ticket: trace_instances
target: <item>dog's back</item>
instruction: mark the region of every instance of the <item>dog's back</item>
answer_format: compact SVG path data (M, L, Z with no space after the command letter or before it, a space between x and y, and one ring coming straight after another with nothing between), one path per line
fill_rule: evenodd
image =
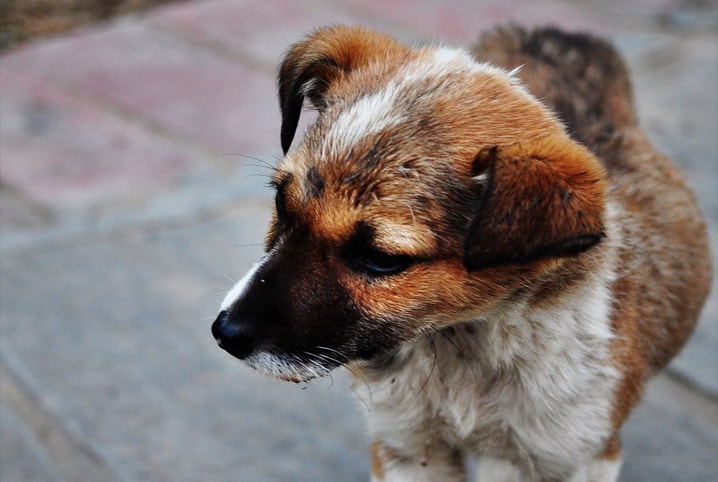
M629 77L623 62L611 45L600 39L584 34L573 34L550 28L528 31L518 27L497 29L483 35L473 53L477 58L510 70L519 68L518 75L531 93L554 111L566 126L573 138L595 150L601 150L616 131L635 125L636 121Z
M687 340L708 291L711 271L706 230L694 198L681 176L668 160L654 150L637 124L628 72L621 58L609 44L600 39L582 34L572 34L549 28L532 31L516 28L498 29L485 35L473 52L477 58L510 69L520 67L519 76L530 92L552 109L564 124L572 137L589 148L604 164L609 174L609 193L622 230L618 279L613 288L616 305L612 322L616 333L625 343L620 363L630 366L643 365L647 374L663 367ZM625 382L641 386L641 380L633 379Z

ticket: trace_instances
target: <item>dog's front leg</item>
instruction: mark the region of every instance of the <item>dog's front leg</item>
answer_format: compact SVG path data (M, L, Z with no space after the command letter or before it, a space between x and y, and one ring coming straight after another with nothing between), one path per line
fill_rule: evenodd
M611 458L599 458L594 460L582 467L570 478L568 482L617 482L621 466L622 460L620 454Z
M523 482L525 478L521 469L510 462L505 460L496 459L488 456L484 456L479 459L475 481L478 482Z
M375 440L372 445L372 482L457 482L465 480L465 470L463 460L463 456L459 450L442 443L426 443L418 453L407 453L389 447Z
M539 479L528 476L517 466L508 461L496 459L489 457L481 457L478 464L476 476L476 482L526 482ZM564 481L569 482L617 482L621 464L620 453L611 457L595 459L580 467L569 477Z

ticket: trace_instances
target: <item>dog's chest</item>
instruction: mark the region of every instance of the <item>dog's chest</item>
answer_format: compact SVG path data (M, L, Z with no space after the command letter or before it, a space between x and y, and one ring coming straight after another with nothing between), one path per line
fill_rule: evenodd
M606 289L598 284L592 292L592 306L584 305L580 315L570 308L552 310L550 314L534 314L532 319L505 319L469 327L471 333L461 332L461 326L451 335L435 333L404 349L400 367L365 385L357 384L357 392L370 404L369 425L373 436L412 452L436 441L458 447L468 453L487 454L516 461L531 470L559 470L602 444L610 432L613 394L619 375L610 362L610 331L606 328L610 298ZM506 337L506 329L514 335Z

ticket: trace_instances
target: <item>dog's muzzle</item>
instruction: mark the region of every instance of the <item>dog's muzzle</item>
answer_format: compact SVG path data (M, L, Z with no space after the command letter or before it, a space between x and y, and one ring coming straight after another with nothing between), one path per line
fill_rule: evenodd
M256 344L256 333L248 323L242 323L235 319L230 318L227 311L223 310L219 314L212 326L212 333L219 346L232 355L240 359L244 359L254 351Z

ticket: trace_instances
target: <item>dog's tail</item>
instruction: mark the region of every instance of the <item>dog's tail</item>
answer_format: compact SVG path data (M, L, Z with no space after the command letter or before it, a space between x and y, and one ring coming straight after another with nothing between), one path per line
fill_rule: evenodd
M518 76L530 92L555 112L575 139L587 145L598 146L613 137L613 133L636 123L631 87L627 70L621 57L611 45L604 41L586 34L565 33L552 27L529 31L516 26L494 30L484 34L473 52L477 59L511 70L519 68Z

